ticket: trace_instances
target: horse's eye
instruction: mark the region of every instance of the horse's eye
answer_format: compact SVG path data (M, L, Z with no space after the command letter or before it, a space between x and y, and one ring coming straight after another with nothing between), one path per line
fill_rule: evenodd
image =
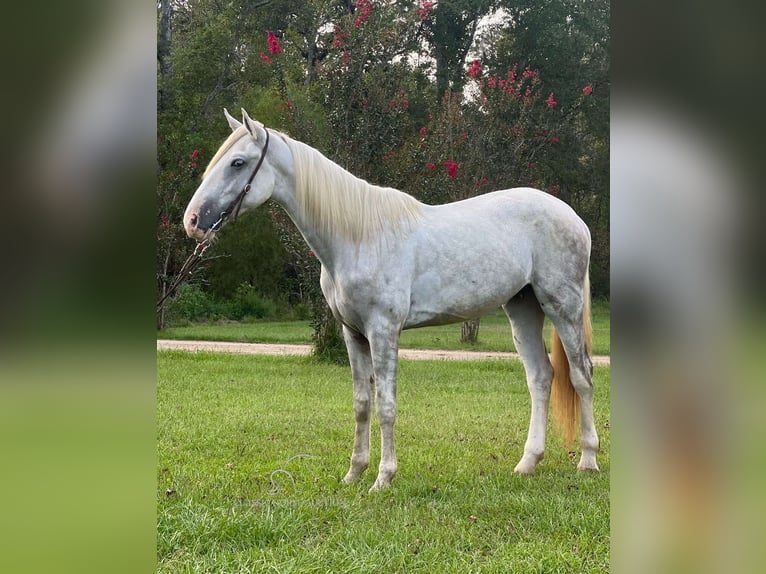
M244 165L244 160L240 158L237 158L232 161L230 165L233 167L238 168Z

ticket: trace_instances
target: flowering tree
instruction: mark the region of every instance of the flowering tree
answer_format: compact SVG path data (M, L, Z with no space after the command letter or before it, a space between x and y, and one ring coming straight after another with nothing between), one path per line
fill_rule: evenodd
M200 165L213 153L226 134L219 108L244 106L256 118L316 148L353 173L372 182L402 189L429 203L443 203L502 188L523 185L537 186L571 203L590 225L594 239L594 269L608 269L608 226L608 1L582 3L566 0L538 3L503 0L272 0L264 2L190 0L172 3L173 34L166 34L167 9L157 16L163 21L160 72L158 223L158 286L176 271L187 241L179 227L180 213L198 182ZM339 332L322 300L318 284L319 265L288 218L275 208L271 220L289 255L288 288L310 305L316 346L340 344ZM232 260L248 257L246 242L227 239L253 230L243 223L228 227L216 247L231 249ZM476 38L481 17L502 6L507 17L497 22L491 43ZM237 273L238 265L226 265L223 259L212 263L217 275ZM609 281L593 281L594 292ZM273 261L271 273L283 273Z
M497 189L525 185L539 187L557 195L557 185L546 169L546 161L552 148L558 141L556 134L564 122L553 92L544 99L543 82L538 71L528 67L520 70L518 64L501 72L495 72L475 58L465 70L469 98L462 93L448 92L427 123L418 132L419 140L409 148L415 164L420 163L418 176L408 190L430 204L455 201ZM462 337L465 342L476 342L480 323L476 320L463 322Z

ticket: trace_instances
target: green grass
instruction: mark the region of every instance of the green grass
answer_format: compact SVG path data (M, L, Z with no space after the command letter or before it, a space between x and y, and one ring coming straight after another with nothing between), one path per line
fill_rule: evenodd
M273 343L311 343L311 328L308 321L294 321L290 322L266 322L211 324L199 324L183 327L168 328L158 332L158 338L196 340L210 340ZM499 311L482 319L478 344L468 345L460 341L460 324L456 324L403 331L400 344L402 348L457 350L469 349L479 351L515 351L509 323L503 312ZM593 353L599 355L608 355L610 351L610 311L608 302L594 300L592 313L593 331ZM545 337L549 341L550 324L546 320Z
M158 331L157 338L163 339L207 340L264 343L311 344L312 329L308 321L292 321L282 322L260 321L240 323L234 322L213 323L215 324L202 323L179 327L171 327Z
M601 437L600 474L578 474L555 433L550 434L546 456L534 477L518 477L511 472L522 453L528 422L529 400L520 363L513 361L453 362L401 361L398 386L399 406L396 431L399 471L390 490L369 495L379 455L379 434L373 422L373 464L357 485L342 485L352 445L353 419L349 368L317 364L306 358L160 352L158 356L158 572L341 572L570 573L609 572L609 369L595 368L596 421Z

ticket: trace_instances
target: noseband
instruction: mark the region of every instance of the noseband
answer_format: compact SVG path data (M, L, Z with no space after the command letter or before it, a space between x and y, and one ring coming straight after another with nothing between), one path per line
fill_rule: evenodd
M221 212L219 220L210 227L209 231L214 232L218 230L223 224L226 219L231 215L233 220L237 219L241 207L246 194L250 191L252 182L260 169L266 156L269 145L270 135L269 130L265 127L266 139L261 156L256 166L250 176L246 184L242 190L223 212Z

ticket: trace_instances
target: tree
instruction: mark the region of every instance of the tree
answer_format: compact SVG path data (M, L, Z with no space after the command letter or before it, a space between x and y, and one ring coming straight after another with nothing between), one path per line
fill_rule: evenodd
M538 69L550 90L556 94L560 109L567 117L556 135L558 142L546 163L546 171L557 181L559 197L572 205L590 227L593 241L591 275L593 295L609 295L609 47L609 0L582 2L575 0L516 0L505 4L509 14L509 25L502 29L487 59L489 65L506 66L516 63Z
M501 188L533 184L569 202L591 226L594 242L592 264L594 294L608 293L608 9L606 0L583 3L573 0L355 0L258 0L221 3L217 0L158 1L158 290L176 273L189 244L179 224L182 211L199 181L201 168L229 132L219 110L245 108L256 118L316 148L351 172L372 182L402 189L429 203L442 203ZM227 227L216 247L229 256L212 261L199 277L204 289L221 297L244 282L267 293L280 288L311 304L317 347L340 345L339 332L321 296L318 284L319 265L289 220L277 209ZM496 18L490 42L480 36L487 16L502 8L502 18ZM255 251L261 253L256 262L243 263ZM287 250L277 247L277 235Z
M436 91L439 98L447 91L461 92L465 79L463 67L468 54L473 45L478 25L482 18L495 11L502 2L498 0L440 0L424 20L426 41L430 47L430 55L434 58L436 69Z

